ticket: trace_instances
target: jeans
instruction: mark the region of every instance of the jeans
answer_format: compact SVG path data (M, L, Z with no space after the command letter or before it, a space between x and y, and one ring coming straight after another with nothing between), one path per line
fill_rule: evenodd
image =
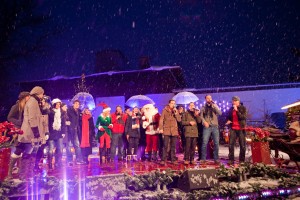
M197 138L195 137L186 137L186 142L184 154L184 160L187 161L194 161L195 150L197 142Z
M76 159L78 161L82 161L82 154L79 141L78 134L78 130L76 129L74 129L75 131L71 133L71 137L70 140L73 145L74 149L75 149Z
M23 152L23 154L27 154L27 155L32 153L33 147L31 143L21 143L19 142L16 147L16 149L14 153L14 154L20 156Z
M42 144L39 148L36 154L35 165L38 166L38 164L43 157L44 151L44 150L47 146L47 144Z
M112 134L111 152L111 158L114 159L116 154L116 148L118 148L118 158L120 159L122 158L123 148L123 134Z
M245 131L241 130L230 130L229 147L229 159L230 161L234 161L234 151L236 139L238 136L240 148L239 160L240 162L244 162L245 161L246 143L246 139L245 135L246 135Z
M166 161L167 159L168 151L168 147L170 144L171 157L171 161L175 161L176 159L175 150L176 146L177 136L166 135L162 136L164 137L163 139L164 143L163 150L163 159L161 160Z
M218 126L209 126L208 128L204 127L203 130L202 152L201 156L201 160L205 161L206 160L207 152L207 145L211 135L212 135L213 140L214 144L214 148L213 155L215 161L216 159L216 162L219 158L219 154L218 156L219 150L219 131Z
M49 140L49 158L51 159L53 156L53 152L55 147L56 147L55 154L55 162L58 163L56 164L61 163L62 154L63 146L63 138L60 138L56 140Z

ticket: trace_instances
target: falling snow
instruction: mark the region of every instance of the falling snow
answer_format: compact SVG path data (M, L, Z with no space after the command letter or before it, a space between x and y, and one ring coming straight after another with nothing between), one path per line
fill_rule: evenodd
M187 87L216 87L294 82L298 82L300 70L299 59L300 37L300 2L296 0L286 1L256 2L250 0L242 1L199 1L195 0L181 1L130 0L117 2L105 1L92 2L79 0L49 1L32 1L32 6L9 4L10 0L5 0L1 9L1 16L11 18L1 18L1 27L5 27L1 33L1 67L5 68L6 78L15 81L23 81L50 78L56 76L78 76L82 73L91 74L95 73L95 54L101 50L114 49L121 51L126 58L126 65L120 70L131 70L138 69L138 61L140 56L150 56L150 65L178 65L182 67L186 76Z

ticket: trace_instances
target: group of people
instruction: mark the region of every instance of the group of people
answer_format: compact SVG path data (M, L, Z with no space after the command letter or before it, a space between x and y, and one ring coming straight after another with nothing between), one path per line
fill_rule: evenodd
M103 108L102 112L98 117L95 125L90 109L84 108L81 112L79 100L75 100L70 108L57 97L50 102L49 97L45 96L43 88L36 86L29 92L21 92L17 102L11 109L7 120L23 130L24 134L19 136L15 151L11 155L8 178L12 178L12 171L16 163L18 163L21 176L29 173L32 168L36 171L40 170L39 164L44 154L44 150L48 145L48 162L49 170L62 166L62 157L64 146L66 147L67 158L68 164L73 164L73 155L69 147L74 146L76 158L76 164L88 164L88 157L92 152L92 147L99 143L99 149L100 165L105 158L107 162L125 160L123 159L158 161L160 156L160 164L164 165L168 159L173 163L177 163L176 150L177 137L181 137L184 151L184 164L195 164L195 155L196 145L200 143L200 153L199 157L200 163L205 163L207 155L207 145L211 137L214 143L213 158L215 163L219 164L219 129L218 118L222 113L218 106L212 99L211 95L205 95L205 105L199 110L195 108L194 102L189 103L188 110L184 111L183 107L176 107L175 100L170 100L160 115L155 105L149 104L145 105L141 108L134 107L131 111L128 107L124 112L121 106L117 106L115 111L111 114L111 109L106 103L99 103ZM244 128L246 123L246 109L240 102L240 98L235 95L232 99L232 107L229 111L226 124L231 127L229 142L229 163L234 164L234 146L237 138L239 139L240 149L239 161L244 163L246 145ZM31 169L30 164L35 164Z

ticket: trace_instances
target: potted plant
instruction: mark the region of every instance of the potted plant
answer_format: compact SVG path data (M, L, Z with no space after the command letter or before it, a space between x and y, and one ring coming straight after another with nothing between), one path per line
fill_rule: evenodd
M244 130L249 133L251 139L251 143L252 159L253 163L258 163L271 164L270 151L268 140L270 135L270 132L261 128L257 127L247 126Z
M24 134L22 133L24 132L20 129L15 127L14 124L6 121L7 122L4 122L0 123L0 180L3 180L7 175L8 171L8 167L10 158L11 148L14 144L17 139L18 135Z

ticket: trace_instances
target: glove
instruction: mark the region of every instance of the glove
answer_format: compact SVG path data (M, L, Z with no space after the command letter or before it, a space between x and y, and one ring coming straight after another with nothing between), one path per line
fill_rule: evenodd
M39 138L40 137L40 133L39 132L38 127L33 127L31 128L34 136L34 138Z
M107 127L110 129L114 128L113 127L113 124L111 124Z
M104 131L105 129L101 126L100 125L98 129L101 131Z
M49 139L49 135L45 135L45 140L47 141Z
M62 134L62 138L66 137L65 136L65 134Z

